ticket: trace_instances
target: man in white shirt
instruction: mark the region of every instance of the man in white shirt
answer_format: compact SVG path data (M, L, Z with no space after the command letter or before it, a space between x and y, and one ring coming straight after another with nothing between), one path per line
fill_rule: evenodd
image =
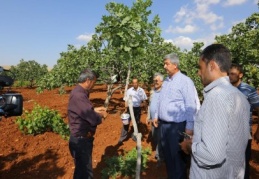
M126 95L124 99L125 103L125 112L128 112L129 114L129 110L127 101L131 95L132 97L133 106L134 116L137 124L140 124L141 110L141 103L146 100L147 100L147 97L145 91L140 87L139 86L138 80L137 78L133 78L132 83L132 87L127 90ZM129 126L131 124L126 124L128 125L123 125L121 132L121 136L118 143L120 145L122 145L124 140L127 138Z

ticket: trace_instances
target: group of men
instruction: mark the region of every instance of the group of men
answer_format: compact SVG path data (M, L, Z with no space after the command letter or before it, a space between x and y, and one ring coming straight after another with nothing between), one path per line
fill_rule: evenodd
M204 97L201 107L195 86L192 80L180 71L180 60L176 54L169 54L164 57L164 68L169 76L163 80L163 75L159 73L154 74L154 89L151 95L150 100L149 110L154 129L153 130L157 140L157 158L163 158L167 171L168 179L187 179L187 164L189 156L191 155L191 165L189 173L189 179L216 178L249 178L249 161L251 153L251 113L253 109L259 106L259 98L256 90L242 81L242 68L236 65L231 65L231 58L230 51L224 46L220 44L212 44L204 49L200 56L198 74L204 87L203 92ZM93 86L97 77L95 73L89 69L81 73L78 81L79 85L71 92L68 109L69 123L71 134L69 144L70 151L75 163L75 167L74 178L93 178L92 169L92 152L94 135L97 125L101 123L101 118L107 115L105 108L94 108L89 100L89 91ZM133 87L126 92L133 97L134 114L138 124L140 120L140 102L147 99L146 95L143 89L139 87L137 79L133 80ZM124 126L119 141L121 144L127 136L128 126ZM256 141L259 142L259 130L257 130L254 136Z

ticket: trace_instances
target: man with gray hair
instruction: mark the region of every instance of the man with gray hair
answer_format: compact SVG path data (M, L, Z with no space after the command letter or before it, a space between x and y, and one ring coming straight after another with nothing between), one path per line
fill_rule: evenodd
M193 133L194 119L196 112L196 101L195 96L197 95L193 81L188 77L181 73L179 66L180 62L178 56L174 53L164 56L164 68L167 72L168 76L163 83L158 102L158 107L153 122L154 126L156 127L160 126L161 143L162 149L164 156L168 177L170 179L180 179L187 178L187 163L188 157L181 149L179 144L184 140L183 134L184 132L190 135L194 134Z
M93 87L96 81L97 76L96 73L89 69L85 69L80 75L78 81L79 84L72 90L69 98L68 109L68 113L70 134L69 147L71 155L74 159L75 167L73 179L93 179L92 162L92 153L94 136L97 126L102 122L102 118L106 117L107 113L104 107L93 108L93 106L89 99L89 92Z
M147 123L152 122L154 118L156 110L157 110L157 106L160 93L163 82L164 76L160 73L155 73L153 77L153 81L154 87L150 92L149 102L147 119ZM156 147L156 151L155 158L156 158L158 163L157 166L160 166L161 162L164 160L163 157L160 141L160 130L159 132L160 126L156 127L152 124L151 128L152 136L154 144Z

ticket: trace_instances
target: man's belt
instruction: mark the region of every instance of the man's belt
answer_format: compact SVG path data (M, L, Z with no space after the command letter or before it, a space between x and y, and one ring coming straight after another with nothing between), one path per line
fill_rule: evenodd
M174 124L183 123L187 121L178 122L170 121L166 121L159 119L158 118L159 123L166 124L171 124L176 123Z
M159 120L159 123L166 124L171 124L176 122L170 121L171 122L167 121Z
M85 134L87 135L76 136L76 138L92 138L94 136L94 132L89 131Z

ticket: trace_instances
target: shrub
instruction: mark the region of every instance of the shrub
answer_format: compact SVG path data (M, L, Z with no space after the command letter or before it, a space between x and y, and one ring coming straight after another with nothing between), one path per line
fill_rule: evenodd
M67 139L69 138L69 128L67 124L66 124L58 113L57 111L44 107L44 108L38 105L35 105L34 109L30 112L26 111L24 115L17 117L17 121L15 122L19 125L19 129L25 133L26 134L30 134L35 135L43 133L47 131L52 131L62 136L62 138Z
M121 156L121 155L108 158L105 160L106 166L101 172L102 174L102 178L115 178L119 176L122 177L127 177L125 176L133 177L135 176L136 166L137 156L137 152L136 148L135 148L128 152L127 152L125 156ZM151 153L151 149L149 148L147 148L141 151L141 169L142 171L147 168L147 163L148 157Z

